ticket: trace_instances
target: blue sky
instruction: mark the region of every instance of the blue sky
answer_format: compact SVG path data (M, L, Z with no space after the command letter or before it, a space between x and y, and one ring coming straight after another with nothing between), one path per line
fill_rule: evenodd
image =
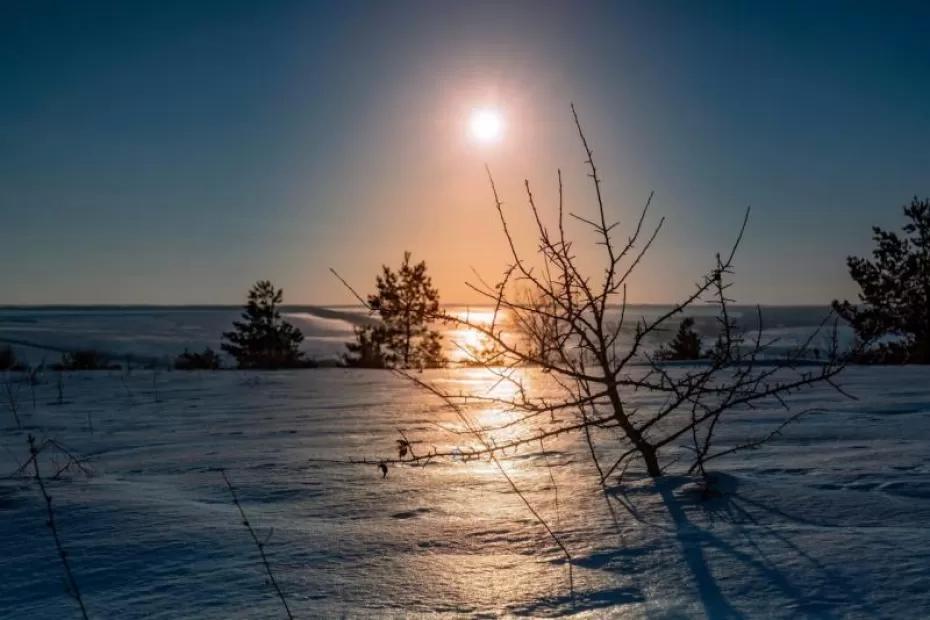
M465 302L471 266L492 277L506 262L482 166L489 163L518 222L523 177L537 185L541 200L552 205L556 167L562 167L575 211L591 207L568 105L576 102L600 163L611 212L626 223L652 189L655 211L668 225L630 293L635 302L675 300L732 237L747 204L754 207L746 244L737 261L739 302L821 303L854 293L843 258L869 251L870 225L899 226L902 203L930 193L930 9L928 3L697 3L689 2L583 3L27 2L0 3L0 284L0 303L236 303L253 280L268 277L285 288L288 302L333 303L350 300L327 270L331 265L364 290L381 264L398 262L405 248L426 259L445 299ZM467 142L462 112L478 105L502 109L507 128L501 144L488 148Z

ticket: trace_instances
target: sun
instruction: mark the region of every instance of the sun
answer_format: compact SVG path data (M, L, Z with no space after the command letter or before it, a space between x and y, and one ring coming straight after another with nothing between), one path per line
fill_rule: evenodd
M502 116L498 110L487 108L479 108L472 111L469 122L469 131L473 139L479 142L486 143L498 142L502 136L504 128L504 124Z

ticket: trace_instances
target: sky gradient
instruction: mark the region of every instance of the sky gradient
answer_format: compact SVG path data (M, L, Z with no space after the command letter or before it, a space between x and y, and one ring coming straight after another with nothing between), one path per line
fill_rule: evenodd
M610 214L628 225L652 189L654 215L667 217L666 226L630 290L631 302L660 303L678 299L733 239L746 206L753 208L744 248L737 257L738 302L821 304L856 291L845 270L845 255L868 253L872 224L899 227L903 203L930 192L930 7L928 3L695 3L691 2L579 3L43 2L0 2L0 304L91 303L237 303L254 280L267 277L284 287L288 303L344 303L352 300L327 270L333 266L362 291L368 290L381 263L397 264L405 249L426 260L445 301L475 302L465 285L473 267L492 280L508 261L483 166L489 164L518 230L526 223L522 182L527 177L544 207L554 207L557 168L563 168L569 209L584 215L594 206L569 108L575 102L600 165ZM506 134L497 145L477 145L466 134L468 111L486 105L502 110ZM520 231L520 244L532 253L532 238ZM594 267L596 258L585 250L582 260Z

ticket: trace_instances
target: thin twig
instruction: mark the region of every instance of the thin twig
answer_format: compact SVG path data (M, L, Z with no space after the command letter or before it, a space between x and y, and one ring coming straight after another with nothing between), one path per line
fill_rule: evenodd
M38 457L40 450L35 443L35 438L30 434L28 440L31 461L35 479L45 502L47 517L46 524L52 533L58 554L65 572L67 587L67 593L78 603L82 618L87 620L88 616L82 597L68 560L68 554L63 547L57 526L54 511L52 507L52 498L48 493L40 471Z
M220 472L231 494L233 501L239 511L243 524L247 529L260 555L261 560L268 576L270 582L281 602L285 610L287 617L292 620L293 616L290 610L286 599L275 578L265 552L265 545L267 538L264 542L259 539L243 509L235 489L227 476L225 469L220 469Z

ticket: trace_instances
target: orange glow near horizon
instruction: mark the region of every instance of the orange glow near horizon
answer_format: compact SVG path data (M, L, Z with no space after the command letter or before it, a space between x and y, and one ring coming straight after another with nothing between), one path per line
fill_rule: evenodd
M330 264L360 292L367 293L382 265L396 267L406 250L412 251L415 260L424 260L445 304L486 304L489 299L469 287L473 272L489 282L495 281L512 259L495 204L488 176L490 170L516 247L524 260L538 266L536 224L526 201L525 179L529 179L544 225L556 227L560 198L557 171L563 172L565 209L592 218L593 203L582 151L567 107L552 109L526 91L524 81L501 78L459 76L439 82L416 82L416 98L389 108L375 119L362 120L371 152L359 151L360 159L348 167L356 173L364 173L364 183L357 177L342 178L338 191L320 198L315 175L302 176L290 194L304 204L290 230L330 230L334 233L314 249L295 242L280 252L285 255L280 281L295 303L353 303L356 299L326 270L308 271L307 264ZM598 160L609 183L611 216L628 223L639 210L639 196L628 179L614 174L616 152L605 147L598 151ZM663 237L630 280L630 302L663 302L663 289L672 286L668 272L656 278L649 258L666 250ZM576 243L579 270L597 277L601 272L602 253L583 224L566 217L565 234ZM446 352L451 360L468 361L460 347L481 350L488 344L480 333L462 334ZM329 203L341 205L338 219L319 215ZM592 127L592 141L607 141ZM384 153L386 145L405 145ZM364 225L345 225L356 220Z
M483 352L493 349L493 341L478 329L473 328L463 325L459 325L449 333L450 339L455 347L450 356L452 361L461 363L474 362L476 358L480 359ZM494 312L486 310L473 311L468 309L454 313L458 318L478 327L489 327L494 320Z

